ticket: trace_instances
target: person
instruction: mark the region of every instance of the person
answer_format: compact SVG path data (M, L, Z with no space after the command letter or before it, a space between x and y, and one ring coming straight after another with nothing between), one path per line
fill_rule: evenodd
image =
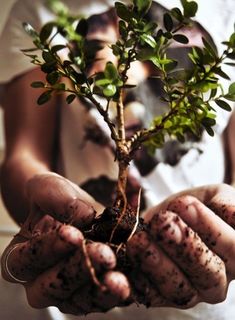
M28 85L34 80L44 80L44 76L39 69L33 69L17 48L30 48L30 41L20 28L21 21L27 21L37 28L52 17L41 1L34 2L18 0L14 6L1 36L1 47L0 56L1 70L0 81L5 84L2 104L4 109L6 140L6 154L1 170L1 184L3 199L10 214L21 227L19 234L15 236L3 255L2 262L3 277L10 282L21 282L24 286L29 304L37 309L56 305L63 313L80 315L88 312L87 319L134 319L137 314L140 319L207 319L230 319L234 313L234 286L229 284L234 278L234 226L234 189L222 183L224 176L224 157L221 136L228 120L224 114L220 114L215 137L211 139L204 135L198 144L204 153L198 153L196 148L174 154L176 159L170 166L171 160L163 162L148 157L149 168L141 168L139 158L135 159L135 165L130 168L130 199L134 200L139 184L143 186L147 211L145 218L149 223L149 233L139 232L129 241L127 251L133 266L133 280L116 270L116 262L112 251L108 245L100 243L85 243L82 231L91 225L96 212L100 213L110 199L113 183L117 176L117 169L113 161L113 153L108 143L98 115L93 109L88 111L82 104L78 107L75 102L69 107L63 106L63 102L53 99L43 109L35 106L39 93ZM97 28L97 19L92 20L88 37L108 41L117 37L115 20L112 11L107 11L110 1L67 1L72 9L87 14L101 14L98 19L105 28ZM219 0L198 3L204 8L214 4L209 8L220 14L220 22L229 29L231 25L227 15L223 21L222 12L232 12L232 2L227 1L226 6ZM142 83L148 75L148 69L139 63L131 71L130 76ZM134 305L111 309L125 304L131 289L130 283L135 285L136 300L151 308ZM106 58L95 63L90 72L99 71L106 60L112 59L108 46L98 54ZM206 24L216 44L221 40L221 27ZM128 119L136 121L141 119L133 114L133 101L131 95L127 99ZM216 17L203 12L199 13L198 20L203 27L203 22ZM102 282L98 280L88 267L90 261ZM50 308L50 317L60 319L56 309ZM95 124L99 135L95 140L91 134ZM10 60L12 65L5 66L6 59ZM103 283L109 291L102 291ZM106 314L96 313L112 309ZM216 160L212 148L216 148ZM230 126L229 137L233 136ZM141 118L144 110L140 107ZM66 314L69 319L74 317Z

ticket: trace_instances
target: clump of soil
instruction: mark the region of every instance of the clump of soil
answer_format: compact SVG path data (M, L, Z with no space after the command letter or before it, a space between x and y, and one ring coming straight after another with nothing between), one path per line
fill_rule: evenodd
M90 230L83 232L85 233L85 237L93 241L97 241L101 242L106 243L113 249L116 254L117 258L117 268L121 271L128 275L130 264L126 255L126 243L129 238L135 233L146 229L146 225L144 224L144 220L140 217L137 225L137 218L136 211L131 206L127 205L125 213L123 215L122 209L115 207L106 207L102 214L96 218ZM121 219L118 218L122 215Z

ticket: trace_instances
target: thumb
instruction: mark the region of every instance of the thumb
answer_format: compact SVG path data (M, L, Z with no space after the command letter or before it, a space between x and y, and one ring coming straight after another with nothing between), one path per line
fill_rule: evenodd
M53 173L47 173L49 174L36 175L31 179L29 181L27 185L27 193L33 209L41 213L49 215L61 222L71 224L77 227L84 227L91 224L96 214L94 207L95 203L94 199L92 198L82 190L77 187L71 182L63 177Z

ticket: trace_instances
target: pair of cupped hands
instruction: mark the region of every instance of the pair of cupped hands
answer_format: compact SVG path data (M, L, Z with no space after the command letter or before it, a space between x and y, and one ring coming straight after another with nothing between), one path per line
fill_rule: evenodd
M200 302L217 303L225 300L229 283L235 276L235 190L231 186L223 184L206 186L188 190L172 196L146 213L145 218L148 225L147 230L136 233L127 243L127 255L133 269L127 277L116 268L116 256L108 244L88 241L83 237L83 229L91 226L96 215L95 204L84 191L65 178L53 173L35 175L27 184L27 194L31 209L30 214L19 232L5 251L2 258L2 268L3 276L7 281L14 282L21 280L25 288L29 304L37 309L56 305L62 312L76 315L106 311L116 306L124 306L134 302L152 307L165 306L180 308L189 308ZM5 269L6 257L8 270Z

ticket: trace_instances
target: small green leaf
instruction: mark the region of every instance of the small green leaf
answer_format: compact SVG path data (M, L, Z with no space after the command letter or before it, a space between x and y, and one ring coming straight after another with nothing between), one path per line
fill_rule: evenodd
M44 61L49 63L54 62L56 63L56 60L52 53L46 49L47 50L43 50L42 55L42 56L44 60Z
M98 86L102 86L100 87L104 86L108 86L106 85L111 84L111 80L109 79L103 78L105 79L102 79L96 80L95 84Z
M151 35L147 34L142 34L140 37L141 40L149 45L150 47L155 48L156 46L156 42L155 40Z
M116 80L118 77L118 72L115 66L112 62L107 62L106 65L104 72L105 77L108 79L112 80Z
M50 100L51 98L51 91L46 91L42 93L39 97L37 101L38 105L40 105L44 104Z
M165 27L168 32L171 32L173 28L173 21L170 14L169 13L165 13L163 18L164 24Z
M184 15L186 18L190 18L195 16L197 12L198 8L198 6L196 2L194 1L190 1L190 2L187 0L181 0L181 3L183 7L184 11Z
M114 96L117 90L116 91L116 86L112 84L107 85L103 90L103 94L107 97L111 97Z
M128 9L123 3L119 2L115 2L116 14L117 12L118 17L119 17L125 21L129 22L131 18L131 14Z
M221 108L227 111L231 111L232 109L230 105L226 102L224 100L218 99L214 101L216 102L215 103Z
M224 97L225 99L231 101L235 102L235 93L234 95L226 94Z
M138 12L142 15L145 15L148 11L150 8L152 4L152 0L133 0L133 2L135 6L136 7Z
M203 126L214 126L216 123L215 119L214 119L210 117L206 117L202 119L202 122Z
M64 45L56 45L52 47L51 50L52 53L55 53L67 47Z
M21 52L26 53L31 52L38 51L38 48L31 48L29 49L21 49Z
M53 85L57 83L60 78L60 76L59 72L55 71L54 71L51 73L47 74L46 78L49 84Z
M231 80L229 76L220 68L216 68L215 70L214 68L214 72L218 75L227 80Z
M42 65L41 66L41 70L45 73L52 73L50 72L56 71L56 62L54 61L50 61L52 62L47 62Z
M235 60L235 49L234 51L227 54L227 57L232 60Z
M53 29L55 25L56 24L52 22L48 22L50 23L45 24L42 28L40 32L40 35L39 36L42 43L45 43L47 39L51 36Z
M211 55L215 58L217 58L217 55L214 48L212 46L203 36L202 39L202 40L205 47Z
M231 95L235 95L235 82L233 83L229 86L229 94Z
M42 82L40 81L36 81L31 83L31 87L36 88L44 88L45 86L46 85Z
M84 37L87 35L88 31L88 23L86 19L81 19L78 23L75 31L76 31L77 34L79 34Z
M180 22L184 21L183 20L183 15L180 9L176 7L172 9L171 12L172 16Z
M33 27L28 23L25 22L22 24L24 29L28 35L34 39L38 38L39 36L39 35Z
M185 35L181 34L175 34L174 36L173 34L173 39L178 42L184 44L188 44L189 40Z
M75 94L71 94L66 97L66 102L69 104L71 104L74 100L76 97L76 95Z
M53 88L59 91L65 91L66 89L66 85L63 83L58 83L54 85Z

